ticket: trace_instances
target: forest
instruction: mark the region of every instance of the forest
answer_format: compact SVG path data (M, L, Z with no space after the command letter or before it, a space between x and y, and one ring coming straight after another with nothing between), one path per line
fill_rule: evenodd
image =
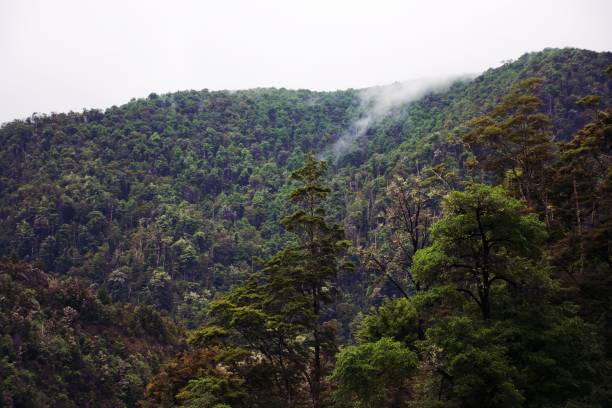
M268 88L239 91L188 91L154 94L103 110L35 115L0 126L0 407L292 407L333 408L366 407L529 407L604 408L612 405L612 53L566 48L529 53L473 78L459 78L442 89L427 90L418 99L397 103L373 119L368 90L322 92Z

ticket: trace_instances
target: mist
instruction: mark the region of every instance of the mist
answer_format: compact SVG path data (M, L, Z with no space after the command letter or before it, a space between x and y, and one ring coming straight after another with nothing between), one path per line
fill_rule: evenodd
M359 92L360 104L359 110L360 114L340 136L332 146L324 151L321 156L331 158L335 161L354 148L359 140L366 136L368 130L386 117L392 116L396 109L418 100L427 95L433 93L443 92L449 89L454 82L474 79L475 75L463 75L421 79L399 82L383 86L377 86L364 89Z

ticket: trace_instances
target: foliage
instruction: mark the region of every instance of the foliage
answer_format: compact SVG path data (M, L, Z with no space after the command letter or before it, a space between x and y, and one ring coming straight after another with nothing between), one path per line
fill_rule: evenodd
M340 398L349 401L354 407L368 407L395 406L402 396L403 389L412 374L416 372L417 360L415 353L406 348L403 344L384 336L378 341L345 348L338 355L338 360L331 379L339 379L339 389L337 394Z
M176 352L180 345L181 334L173 324L148 307L137 307L120 304L104 304L88 289L74 279L59 280L28 264L11 261L1 261L0 266L0 392L3 398L0 406L33 406L37 407L56 406L74 407L91 406L93 400L99 407L118 407L133 406L142 398L144 387L158 368L161 361Z
M182 305L194 293L204 303L239 281L255 266L254 257L266 259L282 248L287 238L278 221L287 215L284 202L292 188L290 174L304 163L304 151L324 152L363 112L358 91L322 92L259 89L239 92L188 91L148 97L102 111L97 110L33 116L26 120L7 123L0 128L0 256L14 255L27 261L40 260L46 272L72 276L101 286L113 300L144 302L164 308L193 328L199 324L196 311L184 313ZM572 49L546 49L488 71L473 80L454 83L448 91L430 94L416 102L400 106L373 126L347 157L333 158L332 191L326 209L332 220L344 226L347 238L357 247L370 248L387 241L385 227L395 236L398 228L383 219L394 193L386 189L398 174L409 183L418 171L443 178L448 187L456 188L464 152L449 139L473 119L495 107L509 90L519 82L535 76L545 78L535 93L542 102L537 112L550 116L551 131L557 139L566 140L592 119L592 108L583 110L585 95L598 95L600 107L612 103L605 70L612 62L611 54ZM359 307L369 307L372 301L360 295L372 281L365 270L358 280L341 281ZM161 287L157 278L162 268L171 279ZM411 249L400 259L404 265Z
M484 185L471 185L463 192L453 191L444 200L443 209L444 215L432 228L433 245L418 252L415 257L413 272L419 280L430 285L440 282L454 285L460 291L466 294L481 309L483 318L488 320L491 316L491 292L496 281L514 287L531 283L534 279L532 271L541 254L540 246L545 236L544 226L534 214L523 215L523 205L520 201L510 198L502 187L492 187ZM543 279L536 279L540 285Z
M265 263L261 273L254 274L242 285L234 287L210 304L208 323L193 332L189 338L190 344L198 349L219 348L210 358L210 367L205 374L198 369L196 378L189 379L180 392L175 386L156 401L175 399L188 403L208 406L220 402L243 406L255 406L265 401L266 406L301 406L311 399L313 406L321 406L323 399L322 381L327 368L324 364L336 351L334 327L327 324L329 310L325 308L333 299L335 277L341 267L340 258L347 246L340 227L325 221L325 210L320 206L330 190L322 182L327 165L308 155L303 166L292 173L292 177L299 183L288 197L296 206L296 211L281 222L296 236L295 240ZM240 403L229 390L230 378L239 378L242 389L250 391L240 394ZM304 384L309 386L309 396L303 392Z
M493 109L484 116L475 119L470 123L471 130L464 139L480 157L484 169L494 172L499 180L503 180L516 191L516 195L532 206L539 206L539 209L546 209L548 202L546 195L547 169L553 157L554 147L550 130L551 126L549 117L540 111L543 102L532 93L543 83L543 78L531 78L521 82Z
M359 91L318 92L266 89L232 92L192 91L155 95L102 111L38 115L0 127L0 256L5 257L0 274L0 375L4 406L135 406L290 407L336 405L439 407L604 407L610 399L612 340L610 305L610 123L612 54L572 49L550 49L531 54L398 107L376 121L346 152L324 164L306 152L327 156L333 143L367 113ZM182 349L182 333L168 318L191 329L188 348Z

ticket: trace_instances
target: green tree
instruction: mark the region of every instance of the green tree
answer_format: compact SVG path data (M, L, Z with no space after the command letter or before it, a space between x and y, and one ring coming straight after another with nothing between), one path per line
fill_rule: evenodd
M511 197L502 187L471 185L463 192L451 192L443 202L443 216L432 228L432 246L417 252L413 266L414 272L422 281L439 288L449 286L464 295L464 305L455 305L453 313L439 309L437 320L427 328L424 342L419 345L424 366L430 367L440 380L435 391L431 388L424 400L434 400L436 394L461 407L540 407L588 401L594 407L606 398L607 392L602 386L607 370L601 362L601 348L593 327L581 320L570 305L559 304L554 282L550 278L550 268L541 255L545 236L544 225L533 214L525 214L525 204Z
M506 288L515 288L538 277L535 266L541 255L541 245L546 235L543 225L534 214L525 214L523 204L516 199L510 197L503 188L477 184L469 186L464 192L454 191L444 199L443 206L444 215L432 228L433 245L417 252L414 258L413 272L420 281L429 285L442 284L450 284L473 300L480 309L483 319L490 319L492 314L491 305L492 288L497 283L505 284Z
M269 265L270 277L269 284L272 292L284 290L283 287L290 287L303 297L302 305L309 305L307 326L312 334L310 340L313 350L310 385L313 408L321 407L321 383L323 378L322 355L322 348L333 350L335 346L333 337L323 332L322 327L323 307L332 300L332 295L335 291L334 282L340 269L349 266L340 262L340 256L350 245L344 238L343 231L339 225L327 223L325 210L322 203L331 190L321 182L327 168L326 162L318 160L310 153L306 158L305 165L292 173L292 178L299 183L290 195L290 200L297 206L297 210L282 221L283 225L297 236L298 242L279 254Z
M548 203L546 183L548 179L547 167L555 158L555 147L552 142L551 123L549 118L540 111L543 102L534 94L542 84L543 78L533 77L518 84L488 113L471 121L470 130L464 137L464 141L477 155L485 170L493 172L500 181L505 181L513 193L527 203L531 208L547 211Z
M386 336L375 342L346 347L338 355L332 378L338 382L338 389L336 393L336 398L349 404L349 406L374 408L383 406L388 407L400 407L407 390L407 381L417 370L417 358L415 353L407 348L401 343Z
M262 357L261 373L268 372L268 380L278 389L278 394L288 406L297 406L304 402L299 390L308 383L312 407L321 407L323 402L322 384L325 373L324 361L330 360L337 350L332 326L326 323L328 308L337 290L334 282L339 269L348 266L340 260L348 245L339 226L327 222L323 202L330 190L322 182L327 163L319 161L312 155L308 155L304 166L293 173L292 177L297 181L297 186L289 195L297 210L282 221L286 228L294 234L294 241L266 262L260 273L254 273L245 284L234 288L210 305L210 323L197 331L191 341L195 344L215 344L219 342L246 350Z

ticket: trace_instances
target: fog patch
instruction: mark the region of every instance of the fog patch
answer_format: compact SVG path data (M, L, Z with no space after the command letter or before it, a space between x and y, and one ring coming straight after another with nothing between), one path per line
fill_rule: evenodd
M360 104L359 108L360 114L330 147L325 150L320 156L337 160L356 146L357 141L366 135L369 129L384 118L394 114L395 109L416 101L429 94L447 91L453 83L473 79L473 75L456 76L439 78L430 78L398 82L389 85L372 87L359 91Z

